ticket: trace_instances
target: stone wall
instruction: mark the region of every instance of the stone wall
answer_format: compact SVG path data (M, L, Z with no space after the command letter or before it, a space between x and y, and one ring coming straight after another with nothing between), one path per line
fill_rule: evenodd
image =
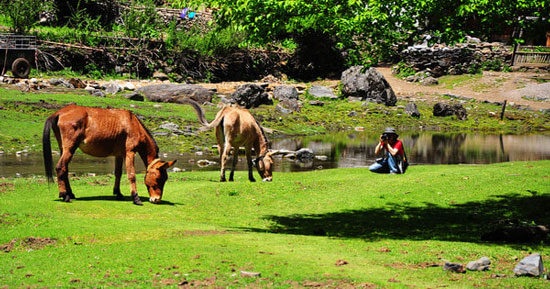
M437 77L449 74L454 75L475 72L483 68L488 68L492 70L500 70L506 66L510 66L512 55L512 48L499 43L470 42L457 44L453 46L449 46L438 44L432 46L418 45L409 47L401 52L402 61L412 68L417 72L424 73L429 76Z

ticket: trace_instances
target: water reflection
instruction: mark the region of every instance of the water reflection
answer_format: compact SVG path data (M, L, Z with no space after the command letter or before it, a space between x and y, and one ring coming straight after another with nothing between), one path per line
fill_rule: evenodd
M451 134L418 132L401 133L400 138L403 142L411 164L485 164L499 162L550 159L550 134L526 135ZM379 137L377 133L358 132L346 132L334 134L300 137L292 137L272 139L272 148L277 149L297 150L301 148L310 148L317 155L323 155L328 158L324 160L315 159L309 162L302 162L285 159L276 159L274 171L302 171L320 169L358 167L367 167L375 160L374 149ZM0 154L0 176L13 177L17 174L26 175L32 175L43 174L43 164L41 154L34 153L17 155L13 154ZM218 153L200 155L192 154L176 154L168 153L162 158L178 160L177 167L188 171L213 170L219 170ZM105 159L89 157L78 151L70 165L70 171L79 175L90 173L102 174L113 173L114 167L114 158ZM209 160L217 163L203 168L198 165L198 160ZM238 170L246 170L244 156L240 156L241 160L238 165ZM143 173L144 167L140 160L136 157L137 171ZM59 158L54 156L54 161Z

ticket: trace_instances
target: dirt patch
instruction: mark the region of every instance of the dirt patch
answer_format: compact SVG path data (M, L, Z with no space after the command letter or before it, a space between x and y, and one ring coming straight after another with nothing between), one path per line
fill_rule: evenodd
M9 213L5 213L0 215L0 226L10 226L19 223L19 220L15 217L16 215L15 213L11 214Z
M0 192L13 191L14 189L14 184L12 183L0 183ZM1 224L1 220L0 218L0 222Z
M18 245L25 249L38 250L50 245L55 245L58 239L50 238L27 237L23 239L14 239L8 243L0 245L0 250L6 252L10 252Z
M426 86L416 83L412 83L398 78L392 74L390 67L376 67L381 72L392 87L398 98L413 99L422 99L433 102L438 101L442 101L441 95L450 93L451 94L475 99L479 101L502 102L506 100L515 104L526 105L534 109L546 109L550 108L550 102L544 102L522 98L521 92L516 92L525 86L537 84L536 79L549 74L545 74L530 72L499 72L487 71L478 79L467 81L457 84L452 88L448 88L443 84L431 86Z

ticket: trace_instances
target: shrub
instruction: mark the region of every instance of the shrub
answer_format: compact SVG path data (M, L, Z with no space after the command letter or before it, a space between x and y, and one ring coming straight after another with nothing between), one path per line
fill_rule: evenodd
M7 16L11 32L22 34L26 33L38 23L39 17L39 13L42 11L51 9L52 5L50 1L36 0L0 0L0 9L3 14Z

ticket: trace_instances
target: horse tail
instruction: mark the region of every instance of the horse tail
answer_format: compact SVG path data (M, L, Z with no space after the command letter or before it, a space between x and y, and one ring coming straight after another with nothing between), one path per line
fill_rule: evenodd
M51 146L50 133L51 127L55 125L56 127L59 117L56 113L47 119L44 126L42 141L43 147L43 154L45 169L46 176L48 180L48 183L53 182L53 162Z
M191 105L195 111L197 115L199 122L203 125L205 129L211 129L217 126L221 123L223 119L223 115L218 114L216 119L215 119L210 123L206 120L205 113L201 106L195 101L189 98L185 98L183 102Z

